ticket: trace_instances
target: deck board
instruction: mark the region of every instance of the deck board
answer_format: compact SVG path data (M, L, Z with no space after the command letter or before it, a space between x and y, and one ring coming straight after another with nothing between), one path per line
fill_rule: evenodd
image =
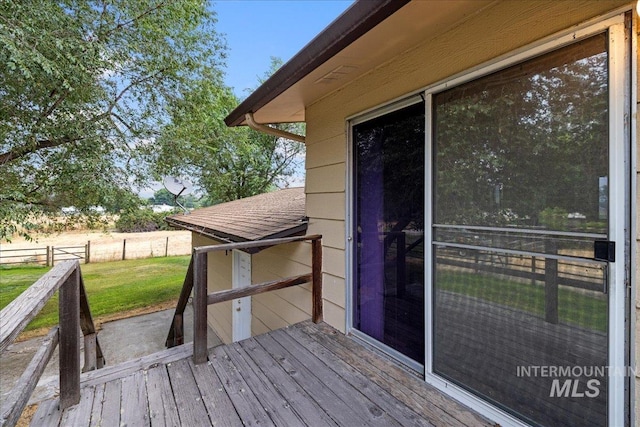
M224 347L224 350L239 371L243 373L243 377L271 418L276 425L304 426L305 425L298 415L264 375L262 375L259 367L247 355L247 358L243 357L244 351L239 345L235 344Z
M203 425L209 421L209 417L193 374L189 366L189 362L186 358L167 365L169 376L172 386L181 424L190 426Z
M347 363L337 357L321 345L303 333L297 328L288 328L284 333L290 336L290 340L295 340L303 346L309 351L317 355L334 373L357 389L390 416L403 426L409 427L410 426L425 426L425 421L415 412L377 384L366 377L359 371Z
M100 384L95 386L94 387L94 391L92 409L91 408L89 427L97 427L101 426L101 421L102 403L104 398L105 384Z
M210 363L195 365L190 359L189 362L204 403L209 414L209 418L214 421L217 427L239 427L243 426L242 421L224 388L218 376Z
M244 423L251 426L258 425L273 426L275 425L262 405L252 390L251 390L241 374L225 352L223 347L216 347L210 354L211 363L223 384L224 388Z
M319 358L315 357L306 349L299 345L280 330L269 335L291 354L300 364L304 364L317 379L328 387L347 405L355 412L361 415L366 423L369 425L392 426L401 427L399 423L368 398L357 388L351 384L342 377L337 375L325 364ZM309 384L312 388L315 385Z
M170 381L166 367L163 364L152 368L147 371L147 392L150 418L152 426L165 427L175 426L180 424L178 412Z
M299 416L307 425L320 427L325 426L338 426L335 422L307 392L304 388L297 383L271 356L263 347L259 345L255 339L242 341L240 344L248 356L252 358L255 363L260 364L262 372L278 391L289 403Z
M364 418L359 414L354 411L338 396L333 391L331 387L319 381L315 380L315 376L305 366L289 355L284 348L283 348L268 335L263 335L256 338L260 345L278 362L288 375L314 399L340 425L351 426L355 426L366 425Z
M129 363L124 366L105 367L98 373L82 374L81 402L59 414L56 398L41 402L31 425L72 425L81 427L90 425L167 426L349 426L490 426L490 422L429 386L416 376L380 354L346 337L324 323L316 325L308 321L289 328L268 333L237 343L210 349L208 363L195 366L190 357L178 349Z
M121 418L121 425L141 427L150 426L149 410L142 411L138 408L148 407L147 392L146 383L143 371L139 371L123 379L122 380ZM68 424L70 425L81 425L79 424Z
M98 425L103 425L120 426L120 420L121 386L121 379L116 379L106 383L102 403L102 410L100 415L101 419L101 423ZM80 391L85 392L86 388Z

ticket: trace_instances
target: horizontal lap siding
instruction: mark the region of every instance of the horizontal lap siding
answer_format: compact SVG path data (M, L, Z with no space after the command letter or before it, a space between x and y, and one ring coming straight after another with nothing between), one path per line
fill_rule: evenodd
M324 314L327 322L343 332L345 327L345 259L346 177L347 143L346 122L347 118L410 94L445 79L556 33L623 6L625 1L575 1L569 2L542 1L538 2L508 2L496 3L478 15L470 16L467 20L432 39L423 42L415 48L399 54L395 59L372 70L355 81L306 108L306 169L307 215L310 219L308 232L322 234L324 250ZM638 317L640 317L640 295L637 303ZM640 254L640 235L636 244ZM637 351L640 358L640 344ZM639 268L636 277L640 277Z
M252 334L255 335L288 326L309 319L311 315L311 288L310 283L288 289L280 290L252 297ZM262 251L252 256L252 284L260 283L298 275L307 274L311 271L311 244L306 242L301 242L273 247Z

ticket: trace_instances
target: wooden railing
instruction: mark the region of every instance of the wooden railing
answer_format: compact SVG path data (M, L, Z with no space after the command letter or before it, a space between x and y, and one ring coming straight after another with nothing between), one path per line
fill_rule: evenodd
M273 239L208 246L194 248L191 260L176 309L166 343L167 347L183 344L184 340L183 325L183 316L190 294L193 289L194 332L193 355L194 364L205 363L207 359L207 306L213 304L307 283L312 283L312 320L317 323L323 320L322 287L322 248L320 235L305 236ZM280 280L252 285L247 287L220 291L208 294L207 289L207 256L209 252L225 251L255 248L266 248L277 245L310 240L312 248L311 273L287 278Z
M61 411L78 403L80 398L80 348L79 327L84 335L84 365L83 372L103 367L105 362L98 340L91 314L78 261L64 261L54 267L7 306L0 313L0 353L4 351L39 312L59 288L59 326L54 327L49 333L22 375L0 406L0 426L14 426L17 422L47 364L52 356L56 345L60 344L59 355L60 406Z

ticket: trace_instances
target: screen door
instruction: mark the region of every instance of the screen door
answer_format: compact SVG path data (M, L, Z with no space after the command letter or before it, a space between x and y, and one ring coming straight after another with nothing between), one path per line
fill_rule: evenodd
M610 240L610 90L609 33L603 33L445 91L432 95L432 255L431 318L432 372L530 424L599 426L608 424L609 310L609 270L615 250Z

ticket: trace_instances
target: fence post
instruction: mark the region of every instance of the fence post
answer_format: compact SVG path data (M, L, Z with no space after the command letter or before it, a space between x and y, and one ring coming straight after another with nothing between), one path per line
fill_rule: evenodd
M122 256L122 260L125 260L126 256L126 239L123 239L123 247Z
M51 266L53 267L55 263L55 248L52 244L51 249Z
M536 258L537 257L533 256L531 258L531 274L532 272L531 281L531 285L535 285L536 283Z
M80 358L79 335L80 307L79 276L79 266L77 261L73 272L61 287L59 293L59 314L60 330L59 353L60 409L63 410L78 403L80 399Z
M550 323L554 324L558 324L558 260L546 257L545 260L545 320ZM545 251L547 255L550 254L557 255L557 246L556 241L550 237L545 240Z
M85 263L88 264L90 263L90 249L91 243L92 242L88 241L86 246L85 259Z
M168 248L169 238L167 235L166 239L165 252L165 257L169 256L168 255Z
M46 248L46 262L45 262L47 267L51 266L50 265L50 262L51 248L52 247L48 246Z

